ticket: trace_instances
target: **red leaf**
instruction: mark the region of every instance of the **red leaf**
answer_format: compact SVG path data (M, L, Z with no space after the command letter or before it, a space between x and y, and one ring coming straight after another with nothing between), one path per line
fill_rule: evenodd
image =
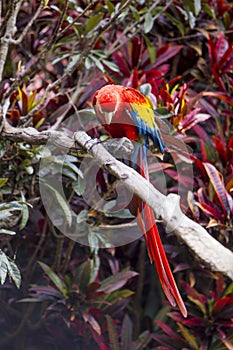
M196 204L203 212L209 216L209 215L219 220L221 219L221 216L217 210L209 206L208 204L204 203L196 202Z
M173 350L178 348L176 347L175 349L174 346L169 344L167 337L166 336L166 339L164 335L161 335L153 333L151 335L151 339L152 338L158 342L160 344L162 344L162 346L159 346L155 348L158 350Z
M207 173L202 161L201 162L198 158L191 154L190 157L195 163L196 165L199 169L201 173L204 178L203 180L205 181L207 178Z
M89 313L87 313L83 311L82 310L82 315L85 322L91 326L95 332L99 335L101 335L101 328L99 324L95 318Z
M226 63L225 61L225 64L222 69L223 74L224 73L228 73L231 69L231 68L233 65L233 58L231 59Z
M195 326L200 327L203 323L203 319L199 317L190 317L189 319L185 320L185 324L190 326L195 327Z
M222 141L221 141L219 137L215 136L212 137L215 144L216 150L218 153L219 157L221 160L224 166L225 164L226 166L227 160L227 155L226 148Z
M199 293L196 289L191 287L189 284L184 281L181 281L181 283L186 292L186 294L192 298L193 299L197 301L202 303L204 308L204 304L207 302L208 298L203 294Z
M184 343L183 339L178 334L172 330L172 328L167 325L163 322L162 322L159 320L155 320L155 321L166 334L169 335L170 339L175 340L173 341L178 342L182 344Z
M136 89L138 88L138 72L135 66L133 71L132 78L132 87Z
M159 50L158 50L156 59L154 67L158 67L159 66L163 63L167 62L170 58L174 57L183 47L182 45L178 45L174 46L165 45Z
M233 297L231 297L227 296L223 298L216 301L214 305L213 311L213 315L219 314L226 305L228 305L231 300L231 298L233 303Z
M124 271L116 274L107 278L101 282L101 284L100 288L96 291L101 292L109 293L118 289L124 286L130 278L131 278L138 275L138 273L133 271Z
M212 63L212 64L216 63L217 59L216 53L215 46L212 36L209 36L208 46L210 59Z
M24 90L24 88L22 88L19 92L20 98L19 102L21 109L22 115L27 115L28 111L28 97Z
M203 128L203 127L197 124L193 127L193 129L198 136L200 140L204 141L207 145L212 147L212 141L210 137L207 133Z
M231 97L227 95L223 92L215 92L207 91L202 93L202 96L209 96L214 97L223 101L227 103L231 106L233 107L233 101L232 97Z
M233 44L230 44L230 45L225 52L221 59L219 63L219 68L223 71L227 70L227 65L229 68L229 64L232 60L230 60L230 59L233 54ZM228 62L229 60L230 62Z
M233 156L233 134L228 142L227 147L227 149L229 158Z
M123 58L120 54L119 55L116 51L113 55L114 60L118 66L120 70L123 74L123 75L127 77L130 76L130 70L127 63L124 58L124 56Z
M19 125L20 115L19 111L15 109L14 109L10 111L10 118L9 118L13 126L15 127Z
M220 75L219 76L219 71L217 67L214 66L212 69L212 72L216 83L220 91L225 92L226 92L226 88L222 79Z
M202 122L210 118L211 116L211 115L203 113L198 113L199 111L199 109L195 109L195 110L190 111L186 116L184 120L180 123L179 128L180 129L185 131L192 128L192 127L198 123Z
M224 185L222 178L219 173L218 171L212 164L208 163L203 163L204 166L211 182L214 188L220 202L224 211L225 212L229 214L231 210L227 196L227 192Z
M225 33L221 32L217 40L215 45L216 59L217 62L220 62L221 59L224 55L228 48L228 41L224 38L224 34Z
M94 340L95 340L98 345L100 350L109 350L108 346L106 346L106 343L105 345L103 337L96 332L95 331L91 326L89 326Z
M140 37L135 37L132 41L132 65L134 68L137 67L141 51L142 47L142 41Z

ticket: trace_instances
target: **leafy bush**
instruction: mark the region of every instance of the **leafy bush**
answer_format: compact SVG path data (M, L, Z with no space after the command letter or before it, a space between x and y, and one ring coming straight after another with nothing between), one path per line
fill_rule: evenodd
M100 249L107 244L103 237L101 242L98 228L105 225L129 225L132 235L136 227L130 225L131 216L124 210L118 216L106 215L92 207L85 198L85 191L93 195L82 165L85 154L71 152L67 156L55 147L46 150L47 162L41 170L40 162L45 152L45 139L37 141L30 136L32 131L44 133L58 130L64 133L70 119L75 118L75 128L84 128L93 137L105 138L103 129L96 122L91 106L92 96L97 89L109 82L137 88L151 98L169 151L161 164L167 185L167 192L179 192L178 177L182 184L181 203L190 218L207 228L210 234L230 249L232 245L233 131L232 107L233 59L233 5L228 0L158 1L36 1L13 1L1 3L0 95L1 103L0 130L3 136L0 141L1 172L0 177L0 230L1 236L0 265L1 349L63 349L67 347L77 349L192 349L213 350L233 348L232 317L233 285L226 277L210 271L183 246L177 242L173 234L166 235L164 227L159 225L170 261L175 269L175 278L180 281L189 314L187 319L169 308L162 294L154 270L145 254L145 245L140 239L123 247ZM61 234L48 215L41 195L40 186L50 169L55 179L62 167L62 181L66 203L54 189L52 199L48 204L57 213L78 229L78 235L87 237L90 247L75 241ZM97 190L102 197L107 196L109 205L114 204L115 192L111 191L113 179L101 170L97 177ZM180 141L192 150L193 179L185 175L191 158L180 151ZM159 171L153 156L149 160L152 183L159 187ZM17 136L1 128L3 116L18 132ZM78 215L76 223L70 216L69 207ZM183 164L181 175L175 165L176 161ZM22 128L27 128L28 134L22 139ZM171 132L177 136L172 144Z

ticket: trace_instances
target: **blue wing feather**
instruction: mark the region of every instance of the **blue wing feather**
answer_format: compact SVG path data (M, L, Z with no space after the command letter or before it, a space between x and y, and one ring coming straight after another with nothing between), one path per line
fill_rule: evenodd
M145 122L145 120L139 117L137 111L136 111L133 109L132 108L129 112L133 120L138 128L139 132L139 134L143 137L143 141L147 148L148 148L149 144L149 138L151 139L153 143L154 143L158 146L161 153L164 154L165 152L163 142L159 133L159 131L156 125L154 123L154 129L151 129L149 125Z

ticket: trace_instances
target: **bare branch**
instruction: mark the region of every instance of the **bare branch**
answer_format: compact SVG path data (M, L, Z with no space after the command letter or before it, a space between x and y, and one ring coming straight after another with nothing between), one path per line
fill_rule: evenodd
M5 120L0 118L0 135L1 137L14 142L26 142L31 144L44 145L48 142L59 148L70 152L74 152L78 155L82 155L82 156L86 153L82 147L78 147L74 138L68 137L64 131L57 131L51 129L39 132L39 131L32 127L22 128L17 128L13 127ZM119 139L110 139L103 142L97 141L98 143L102 143L106 149L114 155L114 156L121 157L124 155L129 155L133 153L134 147L130 140L122 138L119 146Z
M16 31L16 21L19 10L22 3L22 0L18 1L19 0L13 0L11 4L11 12L8 20L6 26L5 33L1 39L0 56L0 81L2 81L3 76L3 72L8 52L9 48L9 46Z
M21 34L20 35L17 39L13 39L13 37L10 41L11 44L17 45L21 43L25 36L28 32L35 21L38 17L40 15L41 11L45 5L45 0L41 0L39 7L38 6L37 10L34 15L25 27Z

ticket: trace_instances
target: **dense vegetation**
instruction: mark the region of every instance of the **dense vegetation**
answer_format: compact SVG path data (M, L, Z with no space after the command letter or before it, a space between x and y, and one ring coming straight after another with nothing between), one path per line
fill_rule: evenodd
M233 349L233 282L224 275L213 271L195 255L159 222L159 229L176 279L188 310L188 316L185 320L176 309L171 308L163 295L154 267L147 256L144 242L141 238L123 245L109 246L113 236L124 228L136 235L136 228L127 210L105 212L92 207L91 197L95 189L102 197L107 193L108 210L115 205L116 195L111 186L114 179L104 171L97 170L96 178L90 176L94 170L91 158L74 150L67 152L41 139L33 140L29 131L33 128L42 133L48 131L61 131L71 137L74 131L82 128L93 137L106 139L104 129L97 124L91 103L94 92L107 83L115 83L139 89L153 99L156 115L164 121L175 138L187 146L189 155L181 153L176 143L162 160L150 156L151 181L162 193L178 193L181 197L182 208L191 219L206 228L209 234L232 251L233 175L233 6L230 0L160 0L154 1L136 0L116 1L104 0L82 1L74 0L26 1L12 0L1 2L0 96L1 104L0 129L2 133L0 141L0 232L1 236L0 275L0 349L34 350L59 349L162 349L166 350L183 349L210 350ZM54 184L61 171L64 196L60 194ZM110 232L110 238L100 234L104 228ZM70 216L70 209L76 214L75 218ZM25 129L27 138L19 132ZM69 232L69 226L76 228Z

